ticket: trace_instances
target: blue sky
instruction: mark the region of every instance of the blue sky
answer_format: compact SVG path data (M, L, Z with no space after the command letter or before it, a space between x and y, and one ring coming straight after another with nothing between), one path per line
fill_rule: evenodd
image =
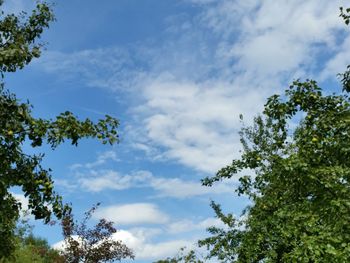
M282 92L293 79L314 78L328 91L339 89L336 74L344 70L350 59L349 43L350 35L339 17L339 6L346 6L346 1L312 0L308 1L208 0L117 0L93 1L63 0L57 2L54 8L57 20L43 36L42 41L47 42L42 57L23 70L6 76L6 85L22 99L29 99L34 106L34 116L51 118L63 111L70 110L80 117L96 120L107 114L117 117L120 121L121 143L110 148L92 140L81 141L78 148L65 144L53 152L44 147L42 151L46 153L45 165L52 168L56 190L63 195L66 202L71 202L78 218L96 202L102 203L93 220L103 217L115 221L120 231L115 238L121 239L136 252L136 262L146 262L174 255L181 246L191 247L197 239L206 236L205 229L211 225L220 225L209 205L211 199L222 204L225 211L232 212L239 217L241 211L248 203L246 199L237 197L233 192L239 176L209 188L200 186L200 179L213 174L239 155L239 114L243 113L246 123L251 123L252 117L261 111L267 96ZM57 244L62 238L59 227L48 227L36 222L35 233L49 239L50 244ZM30 10L32 3L26 0L6 0L6 11Z

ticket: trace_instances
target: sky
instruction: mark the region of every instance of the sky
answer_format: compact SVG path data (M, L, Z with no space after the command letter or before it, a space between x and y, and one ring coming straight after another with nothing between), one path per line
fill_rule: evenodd
M240 175L210 187L201 186L200 180L215 173L240 155L239 131L242 126L238 115L243 114L245 124L250 125L253 117L262 111L266 99L273 94L281 94L294 79L316 79L326 92L340 91L338 73L342 73L350 62L350 31L339 17L339 6L347 6L347 1L311 0L307 1L297 0L112 0L97 1L60 0L53 5L56 20L44 34L41 40L46 45L41 57L22 70L5 76L6 86L24 101L28 99L34 105L33 113L36 117L51 118L67 110L84 119L88 117L95 121L108 114L120 119L120 144L107 146L90 139L82 140L76 148L66 143L53 152L46 146L39 150L45 153L44 166L52 168L55 188L73 208L77 220L98 201L102 204L92 218L93 223L102 217L114 221L119 231L114 238L119 239L135 251L135 263L149 262L173 255L183 246L192 247L198 239L208 236L206 228L213 225L222 226L209 205L212 199L222 205L223 210L240 217L242 209L250 203L246 198L237 196L234 191ZM34 233L48 239L50 244L57 247L62 239L60 226L45 226L40 222L34 222ZM35 1L21 0L7 0L4 7L7 13L30 9ZM14 188L17 197L25 202L19 190Z

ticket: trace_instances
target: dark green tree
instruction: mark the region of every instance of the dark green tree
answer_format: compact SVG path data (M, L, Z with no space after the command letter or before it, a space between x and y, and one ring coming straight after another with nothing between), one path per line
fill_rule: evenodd
M262 116L256 117L253 126L242 128L241 137L244 151L240 159L234 160L232 164L220 170L215 177L204 179L203 184L210 186L216 181L234 176L248 169L255 171L255 176L242 176L237 193L249 196L253 204L245 210L245 221L244 228L240 227L233 217L223 215L219 206L214 206L217 215L228 226L230 230L209 229L213 236L201 241L199 245L208 247L211 256L217 257L224 261L233 262L350 262L350 228L348 223L350 219L350 102L347 94L324 95L315 81L309 80L305 82L295 81L283 96L274 95L268 99ZM296 129L290 128L297 117L303 119Z
M62 199L53 189L53 181L50 174L50 169L44 169L41 165L42 155L31 155L23 151L23 143L29 143L33 147L40 147L44 142L54 149L66 140L70 140L73 145L77 145L79 140L87 137L98 138L104 143L115 143L118 139L117 130L118 124L117 120L109 116L95 123L88 119L82 121L77 119L71 112L65 112L53 119L48 120L32 116L30 103L21 103L10 91L6 90L2 81L0 85L0 245L0 258L10 255L14 247L14 231L21 207L20 203L8 192L11 187L17 186L22 188L23 192L29 201L29 208L36 219L43 219L46 223L50 221L53 213L56 217L61 218L70 211L69 207L63 204ZM7 72L14 72L28 64L32 59L40 56L41 45L38 40L45 29L54 18L52 11L47 3L39 2L30 14L23 13L19 15L9 14L0 11L0 72L3 78ZM0 0L0 9L4 1Z

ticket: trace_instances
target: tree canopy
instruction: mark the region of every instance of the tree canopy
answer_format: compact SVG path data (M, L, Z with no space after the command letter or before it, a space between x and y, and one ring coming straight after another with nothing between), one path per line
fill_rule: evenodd
M32 106L27 102L23 103L12 93L4 87L4 83L0 82L0 89L0 227L0 258L9 255L13 250L14 246L13 233L21 206L20 202L14 198L10 191L10 187L19 186L29 201L29 209L36 219L43 219L46 223L50 221L53 213L58 219L70 212L70 208L62 202L62 197L53 190L53 182L50 171L41 166L43 155L27 154L23 149L24 144L30 144L33 148L40 147L44 142L54 149L66 140L70 140L73 145L77 145L80 139L88 137L97 138L104 143L115 143L118 139L117 128L119 123L115 118L108 116L94 124L90 119L80 120L71 113L67 111L52 119L33 118L32 113ZM38 42L43 32L54 18L53 13L49 5L44 2L39 2L30 14L23 13L19 15L0 13L0 72L3 78L6 73L21 69L34 58L39 57L42 44ZM4 1L0 1L1 8Z
M244 150L242 157L219 171L215 177L205 179L203 183L210 186L216 181L231 177L248 169L255 171L255 176L241 176L238 194L247 195L252 201L252 205L246 209L244 227L240 229L233 216L227 217L221 213L220 207L215 206L217 214L231 229L223 232L214 228L210 231L214 236L201 241L199 245L205 245L211 248L211 256L216 256L231 262L348 262L350 258L350 229L348 224L350 216L350 103L348 94L339 94L325 95L315 81L309 80L303 82L295 81L283 96L275 95L268 99L262 116L256 117L253 126L242 128L241 139ZM292 128L298 118L303 119L296 128Z

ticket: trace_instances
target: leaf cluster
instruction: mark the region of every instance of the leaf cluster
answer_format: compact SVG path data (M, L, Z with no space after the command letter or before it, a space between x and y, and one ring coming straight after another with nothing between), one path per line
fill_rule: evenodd
M10 14L5 14L3 10L0 10L0 72L3 76L3 72L14 72L18 69L22 69L26 65L31 62L32 59L39 57L41 52L39 48L43 45L36 43L42 34L44 29L49 27L49 23L54 20L54 16L50 7L47 3L43 2L42 3L38 2L34 10L28 16L24 11L20 15ZM0 1L0 9L1 7L4 1Z

